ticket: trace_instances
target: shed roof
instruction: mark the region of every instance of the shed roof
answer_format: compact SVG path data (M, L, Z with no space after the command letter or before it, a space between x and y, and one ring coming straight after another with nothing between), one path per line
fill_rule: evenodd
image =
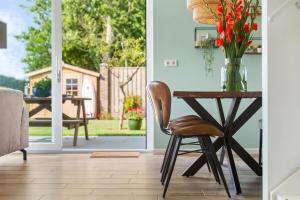
M89 75L97 77L101 76L100 75L100 73L93 71L85 69L80 67L67 64L63 63L62 67L63 69L67 69L78 72ZM29 73L27 73L28 78L29 77L32 77L37 75L49 72L51 72L52 67L48 67L46 68L41 69L34 71L33 71Z

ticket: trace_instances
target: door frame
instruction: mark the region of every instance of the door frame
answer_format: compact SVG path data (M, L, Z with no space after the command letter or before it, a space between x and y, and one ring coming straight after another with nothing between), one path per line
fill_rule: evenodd
M147 83L148 83L154 80L153 76L154 72L154 28L153 24L154 20L154 11L153 7L154 5L153 0L146 0L146 52L147 57L146 55L147 65L146 63ZM146 150L149 151L153 151L154 149L154 118L151 106L147 98L147 110L147 117L146 115L147 124L146 145Z
M52 16L52 33L51 39L52 49L51 62L52 68L51 72L52 82L52 142L48 143L30 143L29 150L33 152L52 152L73 151L77 152L84 151L94 151L82 149L78 150L63 150L62 133L62 74L62 0L51 0ZM147 83L153 81L153 74L154 64L153 49L154 47L153 43L154 39L153 34L153 0L146 0L146 51L147 64L146 68L147 72ZM146 149L136 149L142 151L153 151L154 147L154 117L149 103L147 103L147 116L146 145Z
M51 50L52 48L51 57L51 62L52 70L51 68L52 88L52 103L51 101L52 107L52 142L46 143L30 143L29 150L32 151L44 152L55 151L62 151L62 82L62 50L62 0L51 0L51 9L52 13L51 20Z
M62 0L51 0L52 16L52 21L51 22L52 26L51 41L52 47L51 64L52 70L51 74L52 80L52 142L48 143L30 143L29 150L33 152L51 152L55 151L59 152L63 151L62 132L62 64ZM153 60L154 62L153 53L153 0L146 0L146 39L147 53L147 83L153 81L153 67L154 69ZM147 120L146 149L138 149L144 151L152 151L154 148L154 121L153 114L149 103L147 103L147 110L150 110L147 113ZM84 149L79 151L85 151Z

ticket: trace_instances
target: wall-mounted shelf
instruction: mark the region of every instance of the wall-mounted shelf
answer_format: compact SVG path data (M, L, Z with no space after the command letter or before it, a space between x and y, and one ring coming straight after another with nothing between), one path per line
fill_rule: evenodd
M214 47L212 48L218 48L218 47L215 40L217 37L216 27L214 26L210 26L208 27L195 27L194 38L194 42L195 48L203 49L204 48L208 48L212 46Z
M210 26L206 27L195 27L194 38L194 47L200 49L210 48L212 47L217 49L218 47L215 40L218 36L215 26ZM261 55L261 50L262 52L261 46L261 42L262 38L260 37L253 37L253 43L249 49L245 52L245 54L250 55Z
M262 53L262 49L261 42L262 38L260 37L253 37L252 40L253 40L253 44L246 50L245 54L250 55L261 55Z

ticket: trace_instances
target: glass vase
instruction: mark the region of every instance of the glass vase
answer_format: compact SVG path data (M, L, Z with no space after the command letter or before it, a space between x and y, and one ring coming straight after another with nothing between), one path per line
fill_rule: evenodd
M226 65L221 68L221 89L222 91L235 92L243 92L247 91L247 71L246 66L242 64L242 59L240 58L236 58L230 59L226 58L225 60L225 64Z

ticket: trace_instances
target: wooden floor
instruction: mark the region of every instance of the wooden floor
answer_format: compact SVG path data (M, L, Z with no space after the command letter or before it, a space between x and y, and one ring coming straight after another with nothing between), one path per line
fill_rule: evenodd
M6 156L0 158L0 200L58 200L62 199L67 200L162 200L162 187L159 180L160 175L159 170L162 159L162 155L144 154L137 158L101 158L91 159L89 154L29 154L27 162L23 162L20 154L13 154ZM228 199L222 186L217 184L208 172L206 168L197 173L195 177L190 178L182 177L181 174L197 157L192 156L179 157L176 167L166 199L173 200L223 200ZM237 166L242 187L243 195L237 196L233 195L232 199L256 200L261 199L261 178L253 174L242 162L238 161ZM224 168L227 178L229 178L228 172L226 168ZM231 185L230 179L228 182Z

